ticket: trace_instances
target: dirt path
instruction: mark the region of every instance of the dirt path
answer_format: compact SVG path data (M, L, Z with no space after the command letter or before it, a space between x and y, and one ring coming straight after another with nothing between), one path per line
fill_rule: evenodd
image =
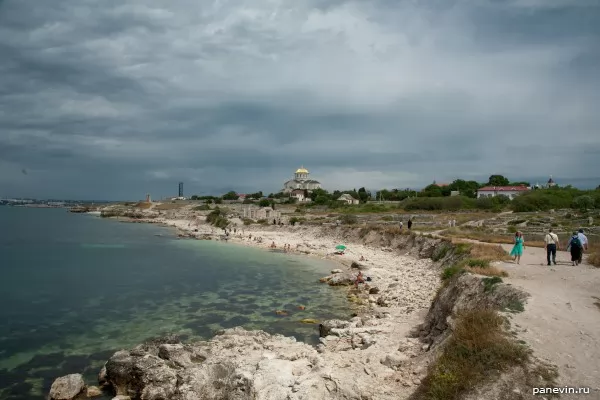
M564 386L591 387L590 395L562 395L566 399L582 398L589 399L600 399L600 270L585 263L576 267L571 265L569 252L560 251L557 255L557 266L547 267L545 250L541 248L526 247L520 266L507 261L498 263L511 275L504 281L520 287L532 295L522 313L514 314L513 325L520 331L519 336L531 346L537 356L548 360L558 366L560 375L560 384ZM512 246L502 245L509 252Z

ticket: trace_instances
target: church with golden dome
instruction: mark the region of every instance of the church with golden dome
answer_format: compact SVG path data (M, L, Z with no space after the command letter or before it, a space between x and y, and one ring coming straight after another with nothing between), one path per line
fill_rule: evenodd
M302 166L294 172L294 178L285 182L282 191L283 193L290 194L295 191L302 191L306 190L310 192L310 191L321 188L321 184L317 181L309 178L310 172Z

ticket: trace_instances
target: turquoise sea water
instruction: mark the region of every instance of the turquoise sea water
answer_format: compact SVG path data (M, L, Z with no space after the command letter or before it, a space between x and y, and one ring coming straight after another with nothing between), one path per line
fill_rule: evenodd
M210 338L216 330L237 326L294 336L309 343L317 343L318 326L299 323L302 318L326 319L347 317L350 312L343 292L315 282L333 267L328 262L250 248L229 243L177 239L171 229L148 224L131 224L102 219L94 216L69 213L62 209L39 209L0 207L0 353L0 399L42 399L55 377L70 373L83 372L89 384L93 384L101 366L116 350L133 346L148 338L174 332L189 340ZM277 309L289 310L289 316L275 315ZM300 311L298 305L306 305L306 310Z

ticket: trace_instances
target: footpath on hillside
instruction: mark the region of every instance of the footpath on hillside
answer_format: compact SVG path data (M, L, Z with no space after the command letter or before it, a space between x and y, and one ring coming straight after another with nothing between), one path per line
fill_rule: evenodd
M547 266L546 253L543 248L526 247L519 266L509 261L496 263L510 274L504 281L521 288L531 295L523 312L514 315L512 323L519 333L519 338L527 342L537 356L555 364L559 370L559 382L561 386L582 387L590 387L590 395L562 395L566 398L575 398L600 399L600 269L594 267L585 262L578 266L572 266L569 253L562 251L557 252L557 266ZM510 252L512 245L503 245L504 249Z

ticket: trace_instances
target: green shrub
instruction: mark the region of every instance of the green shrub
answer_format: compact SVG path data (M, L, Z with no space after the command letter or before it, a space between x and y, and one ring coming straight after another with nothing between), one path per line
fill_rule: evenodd
M253 224L255 221L251 219L248 218L244 218L243 220L243 224L246 226Z
M458 316L453 332L441 354L430 366L427 375L411 399L416 400L459 400L465 398L465 394L477 386L488 380L492 376L497 376L499 371L506 371L517 366L525 366L529 358L529 352L526 347L511 340L503 329L504 319L493 310L483 309L478 309L462 313Z
M208 204L204 204L204 205L197 206L192 209L195 211L201 211L210 210L210 206Z
M452 265L454 266L447 267L443 270L441 275L441 279L445 281L450 279L454 277L455 276L462 274L465 270L459 265Z
M478 267L481 268L485 268L489 267L491 261L483 259L478 259L470 258L472 259L467 259L464 263L469 267L474 268Z
M448 253L451 247L450 245L445 243L445 242L436 247L431 257L432 261L436 262L444 258Z
M457 255L462 255L469 254L472 248L472 245L468 243L459 243L455 244L455 249L454 254Z
M484 292L488 292L493 291L496 284L504 282L501 278L497 276L487 278L483 278L482 281L484 284Z

